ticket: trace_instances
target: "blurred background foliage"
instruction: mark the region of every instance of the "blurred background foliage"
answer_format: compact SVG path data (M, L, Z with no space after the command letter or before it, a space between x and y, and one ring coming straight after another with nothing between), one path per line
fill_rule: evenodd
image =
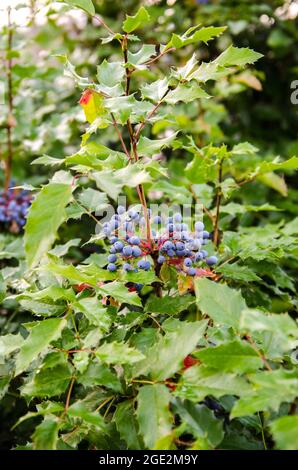
M148 43L156 42L157 36L162 44L167 43L173 32L181 34L194 24L227 26L226 32L207 47L198 44L196 52L197 57L205 61L212 60L231 43L239 47L249 47L263 54L263 58L252 68L208 84L207 89L214 99L175 106L174 127L191 134L197 146L202 147L211 143L218 145L225 143L230 147L246 140L260 150L250 157L262 161L278 155L284 160L298 154L298 125L297 106L291 103L291 84L298 76L297 26L298 2L287 0L258 1L246 0L148 0L143 2L132 0L93 0L98 15L103 16L113 31L118 31L126 14L133 14L141 4L149 10L154 31L148 27L143 33ZM107 35L97 22L78 10L69 10L63 3L44 0L2 0L0 7L0 51L2 63L0 71L0 84L5 91L4 104L0 104L0 189L4 182L4 161L8 158L9 148L7 136L8 118L8 63L11 62L12 104L12 115L9 120L12 132L13 183L37 186L47 181L54 171L48 166L30 165L33 160L44 154L59 158L76 153L86 126L83 113L78 103L81 92L75 85L72 78L64 74L64 66L57 56L65 54L81 76L96 79L96 66L106 58L112 60L119 55L119 45L114 41L104 45L100 40ZM257 181L245 186L232 197L232 201L244 204L273 204L282 212L253 212L239 215L239 224L249 226L276 223L283 219L290 221L298 214L296 178L291 171L262 182ZM289 306L288 297L281 295L277 288L271 299L262 286L253 290L248 285L242 289L251 305L263 305L275 312L284 311ZM182 149L164 151L160 157L167 160L172 177L169 189L175 195L175 186L182 184L186 162L192 157ZM14 258L4 270L15 269L15 256L22 266L22 239L6 231L0 226L0 259ZM7 423L0 436L0 446L11 447L11 442L7 443L7 431L15 420L15 415L22 415L26 407L24 402L8 395L1 409L1 421ZM5 333L17 331L19 323L31 317L15 309L13 305L6 305L1 311L0 325ZM172 66L183 66L193 52L193 46L176 51L174 55L166 56L156 64L156 74ZM90 219L68 225L66 240L78 235L84 239L84 232L90 231ZM117 138L109 128L101 131L97 140L111 148L118 147ZM222 231L234 226L234 218L230 213L221 219ZM164 136L165 128L160 122L150 130L156 136ZM297 265L292 261L288 261L289 272L293 274ZM136 76L135 80L142 80L142 73L150 79L150 72L146 70ZM279 282L285 278L281 268L275 274ZM7 22L7 8L11 6L11 26ZM78 259L83 255L77 250L74 254ZM266 264L262 265L266 276ZM1 280L0 276L0 302L1 298ZM17 429L14 439L18 440ZM14 402L19 409L13 409Z

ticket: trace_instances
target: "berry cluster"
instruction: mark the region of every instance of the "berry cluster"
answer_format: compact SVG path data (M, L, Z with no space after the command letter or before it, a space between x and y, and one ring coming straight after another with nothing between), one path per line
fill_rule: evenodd
M151 238L144 237L145 218L138 212L131 209L127 212L123 206L119 206L109 222L103 223L103 234L109 241L111 245L107 268L111 272L117 271L121 266L125 272L142 270L147 271L152 267L152 258L158 267L165 263L174 265L180 270L191 276L196 276L197 268L204 263L211 267L218 262L216 256L208 256L208 251L203 248L209 241L210 235L201 221L195 222L192 232L187 224L183 222L181 213L175 213L164 222L160 215L153 216L148 208Z
M0 224L4 224L9 228L15 231L20 231L25 224L27 214L32 200L32 196L29 192L24 190L19 191L12 189L7 190L9 191L3 192L5 191L0 192Z

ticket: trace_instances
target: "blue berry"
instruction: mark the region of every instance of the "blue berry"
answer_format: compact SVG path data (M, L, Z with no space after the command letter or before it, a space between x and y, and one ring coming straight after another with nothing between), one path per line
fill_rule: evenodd
M205 258L208 256L208 252L205 250L201 250L201 253L204 259Z
M124 206L119 205L117 208L117 213L120 215L124 214L126 210Z
M209 232L204 230L203 233L203 239L209 239Z
M117 270L117 266L113 263L109 263L107 267L107 270L111 272L113 272Z
M159 224L157 225L161 224L162 220L160 216L158 215L156 216L155 216L153 220L154 224Z
M138 257L141 256L142 252L140 248L137 246L133 246L132 249L132 254L134 257Z
M121 252L123 248L124 245L123 244L121 241L117 241L114 245L114 247L116 251L117 252Z
M117 252L115 248L115 246L112 246L109 251L110 251L110 254L115 254Z
M182 222L182 215L180 213L176 213L173 218L175 222Z
M206 264L209 266L211 266L217 263L218 261L217 257L215 256L210 256L210 257L206 259Z
M205 227L203 222L199 221L198 220L195 224L195 231L199 232L203 231Z
M187 274L191 276L195 276L196 274L196 268L191 267L187 270Z
M124 271L128 272L133 270L133 267L128 263L124 263L123 267Z
M176 244L176 249L179 250L183 250L185 246L183 242L179 242L179 240Z
M197 252L199 253L196 253L195 257L195 261L199 261L203 259L203 254L201 252Z
M162 255L160 255L157 260L157 261L159 264L163 264L166 260L166 258Z
M133 236L129 239L129 243L133 245L139 245L140 243L140 238L137 236Z
M109 240L111 244L113 244L117 242L118 240L119 239L115 236L111 236Z
M163 249L165 250L169 250L174 248L174 244L172 242L168 241L166 241L163 245Z
M192 266L192 260L190 258L186 258L184 261L184 265L187 267L188 267Z
M167 252L167 255L170 257L174 257L175 255L175 251L173 249L169 249Z
M146 262L147 264L146 260L141 260L139 261L138 261L137 265L139 269L145 270L147 265Z
M111 221L110 226L112 230L118 229L120 224L118 220L115 219Z
M117 257L116 254L110 254L107 259L108 259L108 262L111 263L115 263L117 261Z
M129 246L124 246L122 251L123 255L127 257L132 255L132 247L128 245Z

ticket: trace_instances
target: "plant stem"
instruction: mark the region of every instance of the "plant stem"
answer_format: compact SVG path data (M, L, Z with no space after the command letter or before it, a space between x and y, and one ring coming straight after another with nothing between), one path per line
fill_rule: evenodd
M5 172L4 191L8 190L10 184L11 176L13 155L12 134L12 129L14 125L13 112L13 95L12 72L12 59L10 55L9 55L12 49L13 33L12 25L11 20L11 7L8 7L7 11L8 17L8 26L7 47L7 51L8 57L6 70L7 82L8 109L7 122L7 156L5 168Z
M136 188L141 204L143 208L146 226L146 234L147 240L151 245L151 231L149 214L143 185L139 184ZM127 35L125 35L123 39L121 44L123 53L124 62L126 77L126 83L125 90L126 96L129 96L130 82L132 72L129 69L127 65L128 59L128 52ZM136 136L134 133L130 119L127 119L127 126L130 138L131 148L133 152L135 161L138 161L137 142Z
M248 335L246 335L246 338L255 351L256 351L260 358L263 362L265 366L268 371L272 371L272 369L268 362L267 361L265 357L259 350L256 344L252 338Z
M67 395L66 401L65 403L64 414L66 414L68 410L70 404L70 400L73 388L75 381L75 377L72 377L69 388Z
M220 208L222 197L222 192L221 185L222 181L223 163L223 158L221 158L219 162L218 173L217 193L216 196L216 212L214 222L214 242L216 247L218 247L220 242L219 232L219 228L218 226L219 224Z
M125 153L130 161L132 160L132 158L125 144L120 131L117 124L116 120L113 113L112 112L110 113L111 115L114 127L117 133L121 143L123 149Z

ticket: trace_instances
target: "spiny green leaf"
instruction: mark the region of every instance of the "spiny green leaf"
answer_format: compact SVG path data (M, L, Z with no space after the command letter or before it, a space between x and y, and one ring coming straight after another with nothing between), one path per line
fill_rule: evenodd
M65 208L72 198L72 190L70 185L54 183L50 183L42 188L41 192L36 197L32 204L27 220L25 228L24 243L27 262L30 268L35 267L40 261L43 256L52 245L57 235L57 231L62 222L66 219L66 215Z
M105 343L96 350L96 356L102 361L108 364L132 364L141 360L144 358L143 354L137 350L131 347L126 343L113 342L111 343Z
M195 356L201 360L206 365L223 371L240 373L251 372L263 366L263 362L256 351L249 344L238 340L227 342L218 346L202 349L195 353Z
M283 450L298 450L298 416L283 416L270 423L270 429L278 449Z
M171 433L172 421L172 417L169 408L171 395L168 390L164 385L156 384L152 385L146 385L140 388L137 399L138 404L137 411L137 415L141 434L147 447L153 450L159 439L164 437Z
M42 423L37 426L33 435L33 446L34 450L56 450L57 448L58 434L61 423L58 419L54 419L52 418L46 417Z
M54 319L47 319L36 323L31 329L29 335L21 346L16 362L16 369L15 374L17 375L27 369L27 368L36 357L48 347L50 343L59 337L63 329L66 325L66 319Z
M126 19L123 23L123 29L126 33L130 33L135 30L139 28L141 28L145 25L150 21L150 17L146 9L142 6L134 16L130 16L126 15Z
M117 406L116 411L114 415L115 423L118 431L121 437L127 444L127 448L134 450L139 450L143 448L140 438L138 434L139 432L136 420L135 421L134 409L132 401L124 401Z
M239 323L241 311L246 308L246 304L240 292L230 288L226 285L216 283L205 278L195 280L195 290L199 307L202 311L213 319L216 324L223 324L231 326L234 328L239 328Z

